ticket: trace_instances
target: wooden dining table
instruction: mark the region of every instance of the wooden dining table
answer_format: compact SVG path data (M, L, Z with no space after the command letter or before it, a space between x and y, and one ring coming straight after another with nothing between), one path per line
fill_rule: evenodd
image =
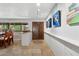
M5 32L0 32L0 36L1 38L4 34L5 36Z
M4 34L6 32L0 32L0 34Z

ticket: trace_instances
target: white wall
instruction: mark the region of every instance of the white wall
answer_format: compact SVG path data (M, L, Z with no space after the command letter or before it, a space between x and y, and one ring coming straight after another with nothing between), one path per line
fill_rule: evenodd
M56 28L52 27L51 29L45 29L46 32L51 32L51 33L59 36L62 37L68 38L70 40L74 40L78 42L79 40L79 26L69 26L67 23L67 18L68 8L70 4L57 4L53 10L52 11L48 18L52 16L52 14L54 14L57 10L61 10L61 27ZM73 48L75 48L74 45ZM63 42L62 44L64 45ZM64 40L66 40L65 38ZM74 43L76 43L75 41ZM46 26L45 25L45 27L46 27Z
M68 8L69 4L59 4L58 4L56 9L55 7L55 11L51 12L53 13L58 10L61 10L61 27L56 28L52 28L49 30L48 31L52 32L54 34L66 37L70 39L79 41L78 37L79 39L79 26L69 26L67 23L67 16L66 16L68 12ZM71 34L72 34L72 35L71 36Z
M48 45L50 49L51 48L55 56L74 56L75 54L75 56L79 55L79 48L74 46L69 43L57 38L57 37L52 36L49 34L45 33L44 35L45 37L45 41ZM74 52L74 50L75 50L75 51Z

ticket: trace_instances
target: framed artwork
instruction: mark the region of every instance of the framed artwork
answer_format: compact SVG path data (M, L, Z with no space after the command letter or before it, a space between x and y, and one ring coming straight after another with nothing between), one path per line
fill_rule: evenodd
M60 27L61 25L61 12L58 10L53 16L53 26L56 27Z
M67 19L67 24L69 24L71 26L79 25L79 4L75 3L73 3L69 6L68 10Z
M51 28L52 26L52 18L49 18L46 22L46 28Z
M52 18L49 18L48 23L50 29L52 26Z
M48 28L48 21L46 21L46 28Z

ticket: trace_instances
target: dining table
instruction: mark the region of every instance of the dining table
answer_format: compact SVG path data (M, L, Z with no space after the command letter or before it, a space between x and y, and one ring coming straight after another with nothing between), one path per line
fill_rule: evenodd
M0 37L2 37L5 33L6 32L0 32Z

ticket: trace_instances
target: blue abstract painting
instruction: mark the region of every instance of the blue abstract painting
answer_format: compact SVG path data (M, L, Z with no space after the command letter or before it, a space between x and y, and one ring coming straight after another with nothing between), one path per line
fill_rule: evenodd
M56 27L60 27L61 25L61 13L62 12L58 11L53 15L53 26Z

